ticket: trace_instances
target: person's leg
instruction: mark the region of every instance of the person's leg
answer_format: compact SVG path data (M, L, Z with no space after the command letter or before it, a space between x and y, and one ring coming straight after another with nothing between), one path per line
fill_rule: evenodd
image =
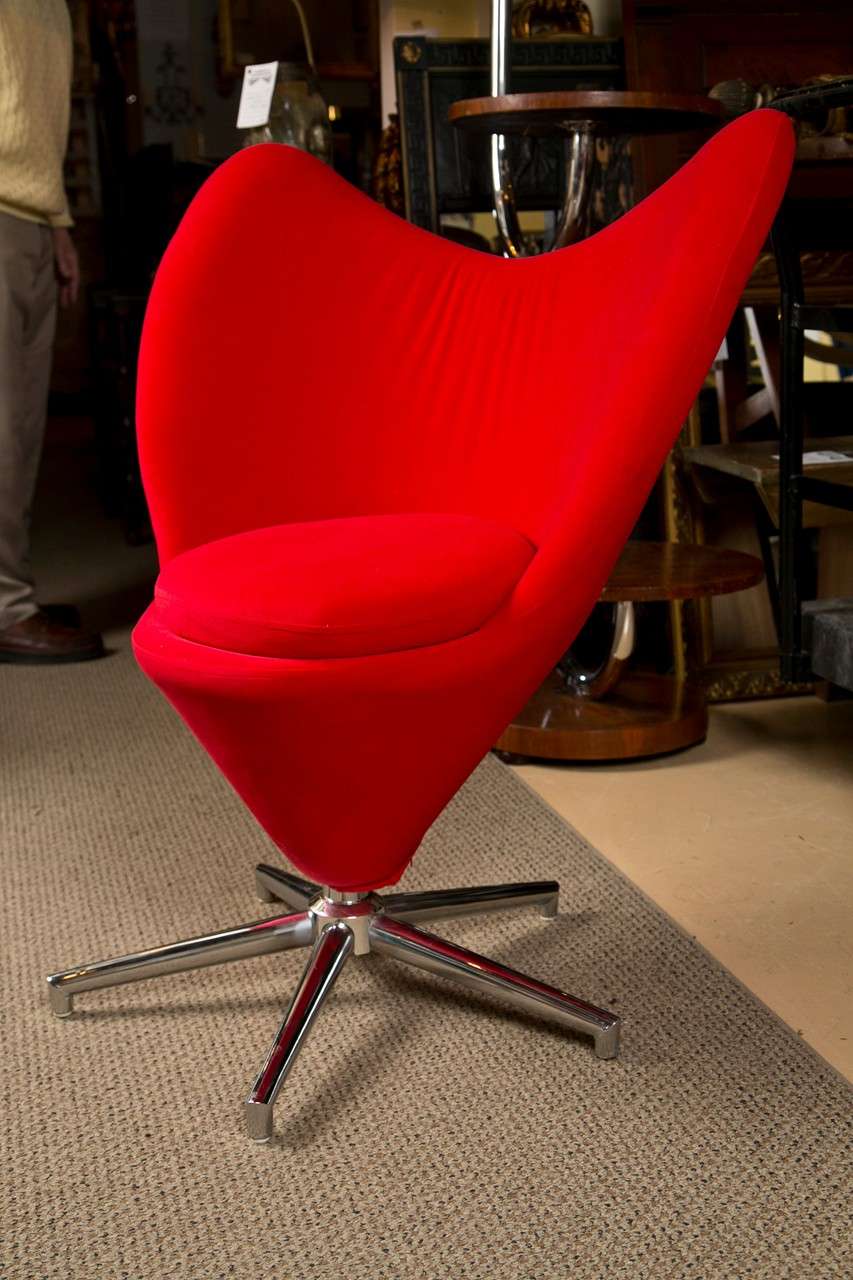
M0 631L37 613L30 561L29 536L30 511L43 439L57 296L48 228L0 212Z
M55 269L52 236L49 228L40 226L41 239L34 272L29 323L26 333L23 372L24 391L21 418L21 495L24 506L23 518L25 542L23 568L26 581L32 589L33 578L30 557L31 514L44 441L56 325L58 288Z
M30 558L30 517L44 436L56 316L57 291L51 230L47 227L0 213L0 662L42 662L75 661L102 655L101 637L67 625L53 613L40 610L36 600Z

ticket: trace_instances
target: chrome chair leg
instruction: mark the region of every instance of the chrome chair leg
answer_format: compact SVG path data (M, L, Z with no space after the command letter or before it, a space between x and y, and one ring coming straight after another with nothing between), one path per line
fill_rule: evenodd
M257 895L262 902L282 901L295 910L304 911L322 892L320 886L269 864L260 864L256 867L255 874Z
M614 1058L619 1050L619 1017L416 927L412 922L522 906L537 906L544 917L556 915L559 887L555 880L462 888L436 892L383 894L343 891L318 886L277 868L261 864L256 871L258 893L305 909L283 916L55 973L47 978L51 1008L60 1019L71 1015L73 998L80 991L92 990L293 948L313 946L305 971L245 1105L249 1138L264 1143L272 1136L274 1101L347 957L375 951L481 991L496 994L523 1010L593 1037L598 1057Z
M326 926L317 939L298 988L283 1020L264 1064L254 1083L245 1105L248 1134L255 1142L266 1142L271 1138L273 1129L273 1108L277 1095L297 1056L316 1017L353 947L353 933L345 923Z
M446 978L453 979L475 990L498 995L521 1009L594 1037L596 1056L607 1059L617 1056L619 1041L619 1017L605 1010L598 1008L469 950L456 946L405 921L381 914L372 919L369 930L371 950Z
M243 926L73 968L50 975L47 979L52 1010L60 1018L72 1014L72 997L79 992L103 988L287 949L310 946L314 935L314 923L310 913L303 912L255 922Z
M526 906L539 906L541 916L552 918L558 913L559 884L555 881L536 881L413 893L381 894L382 914L399 919L424 921Z

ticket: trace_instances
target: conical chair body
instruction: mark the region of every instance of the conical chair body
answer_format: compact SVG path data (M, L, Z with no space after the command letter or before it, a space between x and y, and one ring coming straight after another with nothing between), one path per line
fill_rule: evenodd
M160 266L148 307L139 366L138 419L141 462L162 568L156 599L133 633L136 655L281 850L309 878L340 891L364 891L396 882L434 819L571 642L600 592L715 355L784 190L793 154L791 125L781 113L759 110L723 129L670 181L607 230L564 251L531 259L504 260L469 250L415 228L377 206L305 153L275 144L250 148L222 165L194 200Z

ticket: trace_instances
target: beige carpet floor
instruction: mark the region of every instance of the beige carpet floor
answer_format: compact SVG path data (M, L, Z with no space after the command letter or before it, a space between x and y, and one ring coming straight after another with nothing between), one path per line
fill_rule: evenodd
M0 1178L0 1274L9 1280L219 1280L544 1280L551 1277L813 1279L850 1276L850 1092L834 1072L498 762L488 759L430 833L405 880L409 888L555 876L563 882L562 911L554 923L524 912L447 923L447 935L624 1014L624 1051L619 1062L599 1062L585 1042L376 956L350 963L278 1102L275 1142L258 1148L243 1136L241 1106L305 959L289 953L79 996L77 1014L63 1023L47 1011L43 976L50 970L263 916L252 892L252 864L272 855L268 843L170 710L132 665L125 637L120 650L101 663L63 669L0 669L0 765L2 769L2 1116Z

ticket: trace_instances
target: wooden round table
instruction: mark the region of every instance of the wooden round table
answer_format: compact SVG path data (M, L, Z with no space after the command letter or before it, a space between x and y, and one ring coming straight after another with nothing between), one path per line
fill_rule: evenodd
M591 130L597 134L643 136L679 132L718 125L722 119L719 101L700 95L676 94L636 91L596 90L574 90L511 94L460 100L450 106L447 119L467 132L515 134L546 136L562 131L578 129Z
M599 669L585 672L571 651L501 738L497 747L506 755L568 760L628 759L674 751L703 740L708 728L704 692L687 681L654 674L629 674L623 668L634 646L634 602L695 598L742 589L762 580L762 562L740 553L673 544L629 542L600 599L615 605L613 644ZM596 138L615 135L648 136L714 128L722 121L720 103L705 96L649 92L570 90L483 97L458 101L449 107L449 120L466 134L560 136L565 140L565 197L552 249L564 248L585 235ZM512 202L511 184L495 198ZM504 246L514 255L518 246Z
M449 107L448 120L466 133L496 135L563 136L565 152L565 197L552 250L563 247L583 237L591 189L590 181L597 137L622 135L648 136L717 127L722 119L720 103L700 95L608 90L574 90L488 96L457 101ZM500 196L511 201L510 190Z
M562 663L549 677L501 737L496 748L506 756L569 760L616 760L660 755L702 742L707 733L707 708L703 690L688 679L623 670L633 644L633 607L635 603L692 599L743 590L763 580L763 565L757 557L735 551L674 543L628 542L599 599L616 606L615 647L627 634L618 616L630 617L628 650L608 659L583 688L583 682Z
M637 603L697 598L740 591L758 583L763 579L763 563L753 555L716 547L668 542L631 541L627 543L600 597L602 602L632 602Z

